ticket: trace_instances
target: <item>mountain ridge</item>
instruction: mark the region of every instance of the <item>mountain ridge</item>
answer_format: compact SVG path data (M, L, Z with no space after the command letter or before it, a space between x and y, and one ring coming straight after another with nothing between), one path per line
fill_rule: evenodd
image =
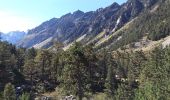
M81 12L83 11L78 10L72 13L69 13L65 15L60 18L54 18L41 24L41 25L29 31L28 32L27 36L26 36L19 42L18 46L24 47L28 48L38 46L36 45L41 44L41 47L38 48L47 48L52 46L56 41L62 43L66 46L70 44L82 36L84 35L86 36L82 38L80 42L85 43L85 44L94 39L100 33L104 31L104 33L103 37L106 37L112 34L118 30L122 27L127 23L139 15L147 9L149 9L160 0L128 0L127 2L121 5L114 3L111 5L105 8L101 8L95 11L85 12L87 13ZM48 40L50 39L51 40L47 42L43 42ZM95 40L96 44L99 40Z
M2 41L8 41L8 42L16 45L22 38L24 38L25 35L26 37L26 32L22 31L10 31L12 32L4 33L0 32L0 36Z

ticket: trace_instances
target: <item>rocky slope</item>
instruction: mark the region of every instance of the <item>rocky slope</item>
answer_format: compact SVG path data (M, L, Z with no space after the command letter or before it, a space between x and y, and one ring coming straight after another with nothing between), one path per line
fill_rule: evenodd
M54 18L41 24L41 25L29 31L27 35L19 42L18 46L26 47L27 48L33 47L38 48L48 48L52 46L56 41L59 42L63 43L65 46L69 46L73 42L78 40L79 41L85 44L94 43L98 48L107 47L116 43L115 42L122 40L123 36L121 35L125 34L124 29L126 29L128 25L132 25L135 21L134 20L138 18L142 14L154 8L156 4L160 3L158 2L164 2L161 0L128 0L127 2L121 5L114 3L111 5L105 8L101 8L95 11L87 12L85 13L79 10L71 14L71 13L65 15L60 18ZM123 28L123 34L121 31Z
M170 6L170 1L168 0L159 0L153 5L149 7L151 8L146 9L142 12L136 17L132 20L127 23L122 27L108 36L100 39L96 46L97 48L101 48L105 47L110 49L111 50L115 50L121 47L122 49L126 49L128 44L128 48L137 48L143 46L148 46L149 43L153 43L153 42L161 40L170 35L169 31L170 29L170 25L167 23L170 23L170 10L169 12ZM153 46L155 46L154 44Z

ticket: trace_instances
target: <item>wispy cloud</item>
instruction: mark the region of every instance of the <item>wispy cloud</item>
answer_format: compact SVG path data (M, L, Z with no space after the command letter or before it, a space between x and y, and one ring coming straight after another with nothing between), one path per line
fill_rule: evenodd
M29 29L30 29L36 26L37 24L35 21L34 22L32 18L31 18L19 15L16 14L11 12L5 11L0 11L0 31L3 32L16 31L14 30L27 31Z

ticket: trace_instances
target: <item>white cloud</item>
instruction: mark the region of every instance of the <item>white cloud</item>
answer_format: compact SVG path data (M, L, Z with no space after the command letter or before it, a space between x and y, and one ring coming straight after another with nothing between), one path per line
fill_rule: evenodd
M35 21L32 20L34 19L22 16L6 11L0 11L0 31L3 32L16 31L14 30L27 31L29 29L30 29L36 26L37 25Z

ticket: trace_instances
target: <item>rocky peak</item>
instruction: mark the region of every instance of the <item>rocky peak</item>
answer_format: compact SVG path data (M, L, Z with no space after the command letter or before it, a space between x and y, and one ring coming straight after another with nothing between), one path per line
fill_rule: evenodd
M78 16L84 14L84 12L80 10L78 10L74 12L73 13L74 16Z
M121 6L117 3L115 1L113 4L108 7L112 9L119 7Z

